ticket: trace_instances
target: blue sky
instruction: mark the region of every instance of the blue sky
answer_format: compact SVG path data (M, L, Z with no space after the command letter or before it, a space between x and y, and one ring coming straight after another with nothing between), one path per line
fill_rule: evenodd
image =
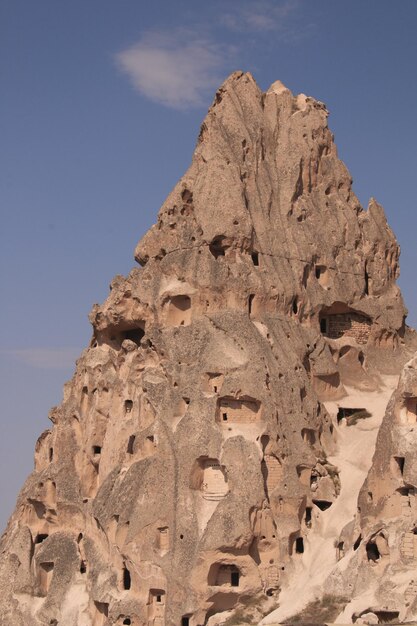
M189 165L200 125L217 87L235 69L250 70L263 90L278 78L295 93L303 92L325 102L331 113L329 120L338 148L354 179L354 189L365 208L371 195L381 202L402 248L400 284L410 312L408 323L417 326L417 299L415 286L417 214L414 187L417 170L417 72L417 2L413 0L194 0L141 2L137 0L0 0L0 143L1 269L2 303L0 310L0 378L2 405L0 440L0 529L11 512L19 489L32 467L35 438L48 426L48 409L61 401L63 383L71 377L75 358L91 337L87 315L93 303L105 300L112 276L130 271L136 242L155 220L160 204Z

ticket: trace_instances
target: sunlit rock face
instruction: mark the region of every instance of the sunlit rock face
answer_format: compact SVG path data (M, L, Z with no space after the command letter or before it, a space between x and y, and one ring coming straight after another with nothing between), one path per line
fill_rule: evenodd
M354 522L343 529L339 538L339 545L343 543L343 557L334 568L326 583L326 588L335 592L343 586L348 591L346 604L340 618L348 623L352 621L360 623L413 622L417 619L417 582L416 573L417 551L417 468L416 464L417 446L417 354L403 368L398 385L389 402L378 435L371 467L359 494L357 512Z
M373 199L365 212L351 189L351 177L337 155L324 104L304 95L295 96L278 81L263 94L250 74L235 72L222 84L202 125L191 166L163 204L156 223L138 244L134 256L140 265L126 277L115 277L107 301L90 312L94 338L77 362L74 377L65 387L63 404L51 410L52 429L42 434L36 445L35 468L23 488L1 544L0 587L0 624L77 626L144 625L202 626L242 615L254 623L290 599L293 582L312 572L309 555L324 540L328 574L342 552L334 547L348 520L354 527L356 507L325 532L323 523L336 507L343 510L344 483L337 464L342 441L370 418L379 426L372 401L410 358L415 339L404 323L406 313L397 284L399 248L379 204ZM379 510L379 494L390 492L393 479L405 491L414 470L405 450L393 450L381 471L384 477L372 507L360 509L366 529ZM390 540L386 530L372 527L369 540L385 559ZM405 428L412 429L415 395L407 394L398 411ZM405 496L402 491L391 507L396 516ZM303 602L322 593L307 586ZM359 450L358 455L367 454L371 463L373 449ZM414 527L409 522L407 547Z

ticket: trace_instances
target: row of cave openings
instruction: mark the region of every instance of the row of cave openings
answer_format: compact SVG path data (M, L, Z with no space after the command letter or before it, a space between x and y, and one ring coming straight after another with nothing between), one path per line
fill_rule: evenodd
M253 424L262 420L262 405L260 401L248 396L235 397L229 396L218 397L215 418L216 422L230 430L233 425L240 427ZM218 393L222 385L224 375L216 373L209 373L205 382L205 389ZM153 454L157 443L156 435L152 434L146 436L140 447L141 452L146 456ZM301 432L302 440L312 448L316 445L320 436L314 429L303 428ZM91 459L95 469L99 468L102 452L102 444L94 443L91 447ZM138 449L136 434L130 434L127 440L125 452L129 455L134 455ZM135 405L132 399L125 399L123 403L125 416L129 417L134 410ZM184 416L191 399L184 397L176 410L180 413L179 417ZM88 395L88 388L84 387L83 392ZM351 409L342 409L346 414ZM52 459L53 451L51 447L50 455ZM219 464L213 461L213 466Z
M238 565L231 563L213 563L209 570L207 581L208 585L218 587L228 587L235 588L239 587L242 575ZM209 483L207 491L213 494L217 489L217 495L223 495L218 488L222 491L224 481L218 477L223 473L224 469L219 466L217 462L211 459L205 459L198 469L209 473L201 478ZM149 595L148 612L150 623L154 623L153 620L163 616L165 600L165 590L150 589ZM39 572L41 595L46 595L50 585L54 567L53 562L40 563ZM157 527L157 547L163 554L169 549L170 539L168 526ZM289 555L300 555L304 553L304 538L296 532L289 537ZM123 563L123 567L119 576L120 591L130 591L132 587L132 577L127 563ZM80 546L79 549L81 558L80 565L80 574L87 574L87 563L84 552ZM45 533L39 533L35 539L35 547L45 541L49 536ZM307 526L311 518L311 508L306 508L306 520ZM82 541L81 533L78 538L78 544ZM180 535L180 540L185 536ZM187 619L192 616L185 616ZM182 624L187 623L183 620Z
M204 499L211 500L221 500L229 491L227 473L226 468L216 459L201 457L195 461L190 478L190 488L199 491ZM217 420L222 424L249 424L260 419L261 411L261 403L252 398L240 399L229 397L218 398ZM262 473L264 477L266 494L270 493L281 481L283 473L281 462L274 455L265 455L261 465ZM314 446L317 441L317 432L312 429L304 428L301 432L302 439L310 446ZM91 447L92 461L98 473L103 446L96 444ZM319 478L311 469L302 468L298 474L301 480L303 471L309 472L309 482L313 491ZM126 453L133 456L136 450L136 435L130 435L127 442ZM155 435L148 435L145 440L145 444L153 448L157 445ZM332 503L316 499L313 503L324 511ZM125 407L126 413L132 412L133 401L125 400ZM218 382L218 376L213 376L212 381ZM262 442L263 449L266 446Z
M145 437L143 445L144 451L151 453L157 444L157 440L155 435L149 435ZM130 435L127 442L126 451L127 455L134 455L136 448L136 435ZM99 445L93 445L91 449L93 458L93 463L98 466L99 465L102 452L102 447Z
M150 589L147 604L147 610L148 626L163 626L165 614L166 596L165 590L161 589ZM95 602L96 613L94 619L93 626L104 626L109 615L109 603ZM133 617L121 616L117 623L126 626L138 626L140 622ZM193 614L186 614L181 617L180 626L190 626L190 621Z
M372 325L372 319L367 315L350 307L344 303L340 302L334 302L331 306L322 308L318 317L320 332L325 338L336 340L346 337L355 340L358 344L365 345L368 341ZM249 317L256 317L262 310L262 306L258 302L255 294L248 294L247 303ZM291 311L294 316L299 316L301 309L301 304L298 297L294 297L290 303Z
M335 324L333 324L322 317L321 328L323 334L339 334L345 330L352 327L358 319L354 317L359 315L359 322L364 316L355 312L352 319L348 319L350 312L345 304L346 310L339 313L345 315L344 324L347 328L345 329L340 328L335 328ZM213 257L216 259L227 256L227 253L230 248L230 244L225 236L216 236L209 245L209 249ZM314 276L320 286L326 289L329 287L331 281L329 268L323 264L314 264ZM372 282L365 264L364 277L364 294L369 295L371 291ZM259 268L261 255L256 251L252 251L250 255L254 266ZM292 312L296 315L299 311L299 305L297 297L292 300ZM302 282L305 288L307 283L308 275L311 271L311 266L306 266ZM248 301L249 315L251 315L255 294L249 294ZM340 320L338 320L340 327Z
M241 573L238 567L232 564L213 563L209 570L207 583L211 586L236 588L240 586ZM149 626L159 626L164 623L166 604L166 591L161 588L151 588L149 592L147 606L147 617ZM94 624L96 626L104 624L104 620L109 616L109 604L96 602L96 614ZM132 587L132 581L129 572L125 566L123 573L123 590L130 591ZM181 626L189 626L193 616L191 613L182 616L180 622ZM122 616L122 625L134 625L135 621L130 617ZM100 620L102 615L103 621ZM52 571L48 568L48 572Z
M221 235L214 238L209 245L209 249L213 257L216 259L227 256L231 248L229 239ZM314 270L314 276L318 282L323 288L327 288L331 282L330 277L330 270L325 264L316 263L313 268ZM368 269L365 264L364 277L364 294L369 295L372 288L372 280L369 275ZM255 267L259 267L261 256L259 252L255 250L249 252L252 262ZM306 266L305 276L303 276L303 284L305 287L307 280L307 276L311 271L311 266Z
M208 570L207 584L213 587L236 588L240 586L242 574L236 564L224 563L213 563ZM165 613L166 593L164 589L156 589L150 588L148 602L148 623L153 625L163 623ZM371 536L365 547L367 558L371 564L376 564L389 555L388 541L384 531L379 531ZM53 574L54 562L43 562L39 564L38 573L40 596L46 596L50 586ZM304 554L304 539L295 533L289 536L289 554ZM109 613L109 604L96 602L97 613L94 624L103 624ZM121 575L121 590L130 591L132 587L132 580L130 572L125 563ZM403 553L407 548L409 541L413 542L412 548L416 556L417 540L417 528L413 528L411 532L406 534L401 549ZM337 544L338 560L344 557L344 541ZM190 626L191 614L186 614L181 619L181 626ZM134 623L131 617L123 616L120 623L127 626ZM86 561L82 560L80 566L80 574L86 574ZM363 539L360 535L354 544L353 549L357 551ZM48 535L37 535L35 544L42 543ZM103 618L103 622L100 621L100 614Z
M54 562L43 562L39 564L39 584L41 595L47 595L52 577L54 566ZM164 526L157 529L157 547L162 555L169 550L169 530L168 526ZM120 591L129 591L132 587L132 579L128 564L124 563L119 578L119 587ZM78 549L80 560L79 571L81 575L87 574L88 567L88 563L83 545L83 535L80 533L77 540ZM38 546L47 540L49 536L47 533L37 533L34 539L34 554L36 554ZM158 594L151 593L152 602L160 603L160 598L156 597ZM126 535L128 528L128 522L123 529L122 535ZM162 590L161 594L166 593ZM183 539L184 535L179 537Z
M216 562L210 566L207 577L207 584L212 587L234 588L238 588L241 583L242 574L238 566L232 563L220 563ZM166 592L162 589L150 589L149 593L148 608L148 617L151 623L154 618L163 617L165 608ZM46 597L50 588L54 570L54 562L41 562L38 566L38 576L39 596ZM119 577L119 585L120 591L130 591L132 588L132 578L131 573L126 563L123 563L123 567ZM304 542L303 538L295 534L290 536L289 541L289 554L302 554L304 551ZM87 563L83 549L79 548L79 552L83 558L81 559L79 569L81 575L87 574ZM166 541L168 537L167 527L157 530L162 531L161 536L161 547L167 548ZM40 534L36 536L35 547L47 539L48 535L44 534ZM77 542L80 544L82 536L81 534ZM183 617L189 618L192 616L185 616ZM189 623L183 621L182 624Z
M216 235L208 245L211 255L216 259L223 257L231 257L233 253L236 254L237 250L233 248L230 238L224 235ZM328 288L330 281L329 268L323 264L317 263L313 265L314 275L318 282L323 288ZM372 293L372 279L369 274L367 265L365 262L364 275L364 295L368 295ZM255 267L259 267L261 255L253 246L248 252ZM183 197L191 198L183 206L182 211L185 211L187 205L192 205L192 194L189 190L185 190ZM306 270L303 277L303 284L305 284L308 275L311 271L311 266L306 266ZM159 258L165 256L166 252L163 248ZM238 225L238 220L234 220L234 226ZM143 259L140 264L145 264ZM298 220L301 221L299 216ZM162 225L159 223L159 227ZM194 237L191 239L194 241Z
M261 419L261 402L252 398L243 398L223 397L218 399L215 420L222 425L238 424L237 425L251 424L257 422ZM152 434L146 436L142 445L142 452L147 453L144 455L152 454L157 444L157 440L156 435ZM93 464L97 468L99 467L102 451L102 446L98 444L91 445L91 455ZM133 434L128 437L126 448L127 455L134 455L137 449L137 436ZM134 408L134 401L127 399L123 401L125 416L129 417ZM178 410L183 415L186 411L191 399L184 397ZM211 382L218 382L222 377L222 375L212 375ZM217 384L213 384L212 388L216 393L218 389ZM51 447L50 452L50 461L53 457L53 450ZM87 387L84 387L86 393L88 392Z
M152 434L145 436L139 447L136 434L130 434L127 440L126 449L126 455L134 455L140 449L142 456L148 456L153 454L158 443L156 435ZM95 405L99 405L101 391L106 393L110 390L105 386L100 392L96 387L90 394L88 387L85 385L82 389L81 412L82 415L86 413L90 402L89 398L95 398ZM102 452L102 444L98 442L91 445L91 459L94 466L98 469L100 463ZM134 402L130 399L122 400L123 412L126 417L130 417L134 409ZM146 411L150 404L145 397L145 406L144 410Z
M390 550L387 533L383 530L376 532L370 537L365 545L365 551L368 563L374 566L382 562L386 562L390 554ZM396 489L394 496L395 515L405 520L412 520L415 510L415 488L406 486ZM417 559L417 526L411 524L411 529L402 536L400 544L400 551L401 555L404 560L413 560ZM404 471L405 461L404 457L393 456L391 460L391 468L394 474L398 477L402 477ZM337 544L337 559L340 560L345 556L345 542L340 540ZM353 544L353 550L357 551L361 545L363 540L362 535L360 533ZM367 499L368 503L373 503L373 496L372 492L367 492Z
M227 469L216 459L205 457L200 457L194 462L191 473L190 482L190 488L197 491L200 491L203 498L209 500L219 500L225 497L229 492ZM268 499L270 493L280 484L283 476L283 468L281 462L276 456L269 454L265 454L261 464L261 471L264 478L265 492ZM321 476L314 468L308 467L302 465L297 467L298 477L303 484L308 484L313 494L317 490ZM322 511L327 510L334 502L318 497L313 497L312 501L315 506ZM307 506L305 522L307 527L311 527L311 515L312 509Z
M372 565L379 563L382 559L389 556L389 548L387 534L382 530L375 533L370 537L365 546L367 561ZM337 559L340 560L345 556L345 542L340 540L337 544ZM353 544L353 550L357 551L362 543L362 535L360 534Z
M116 348L120 349L124 341L129 340L141 348L145 333L146 324L144 320L139 320L131 324L126 329L116 328L96 333L91 345L94 349L101 343L107 343ZM185 293L179 295L171 296L167 298L163 305L166 311L165 323L170 327L187 326L191 324L192 310L192 304L191 297Z
M195 461L190 482L190 487L201 492L204 498L210 500L222 499L229 491L227 483L227 472L217 459L212 459L201 457ZM217 404L216 420L220 425L230 427L235 424L239 426L253 424L261 419L261 403L253 398L246 398L220 397ZM267 493L278 485L282 477L282 467L280 461L273 456L267 454L262 462L262 472L264 476ZM300 431L302 439L309 447L314 447L318 440L318 435L314 429L304 428ZM156 435L147 435L141 446L141 452L147 452L146 456L153 453L157 443ZM92 462L98 473L103 446L96 444L91 446ZM136 435L130 435L127 441L126 454L133 455L137 452ZM124 404L126 414L130 414L133 409L133 401L127 399ZM317 477L311 475L311 487L313 488ZM185 408L190 403L187 397L184 401ZM323 510L324 504L316 504Z
M231 396L225 396L218 399L216 411L216 421L225 424L231 423L242 424L250 424L261 420L261 402L253 398L247 397L236 398ZM222 383L223 375L219 374L208 374L209 380L206 388L217 394ZM190 398L184 396L179 403L175 410L175 415L180 417L184 415L190 403ZM129 415L133 412L134 404L132 400L128 399L124 401L124 414Z
M369 338L372 322L370 317L349 307L345 303L336 302L329 307L324 307L319 315L319 324L321 335L331 339L339 339L343 337L349 337L355 340L359 344L366 344ZM140 320L124 329L118 328L97 333L97 336L93 338L92 347L96 347L101 343L108 343L119 350L124 341L128 340L140 347L145 336L145 321ZM174 327L191 325L192 316L192 301L190 295L182 294L168 297L164 305L167 311L165 321L168 326ZM262 312L262 304L258 302L256 294L250 293L247 297L247 311L250 318L255 317ZM298 297L294 297L291 304L292 314L298 315L300 308Z

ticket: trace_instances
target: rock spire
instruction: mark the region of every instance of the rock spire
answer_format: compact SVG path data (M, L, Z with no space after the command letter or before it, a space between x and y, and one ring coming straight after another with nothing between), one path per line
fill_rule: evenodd
M1 543L0 586L1 625L117 626L200 626L220 623L239 612L254 623L284 603L294 580L309 569L309 555L324 537L323 518L341 501L344 486L337 458L342 430L358 428L347 420L358 411L358 393L377 396L410 357L415 339L405 325L405 309L397 282L399 248L381 207L374 199L364 211L352 190L351 176L337 155L324 104L302 94L295 96L278 81L263 94L249 73L234 72L219 89L203 123L191 166L160 208L157 222L140 241L134 254L139 266L126 277L116 276L105 304L92 309L93 338L78 360L72 380L65 386L63 403L51 410L52 428L41 435L35 447L35 469L23 487ZM372 528L374 544L382 532L371 524L382 493L363 487L374 492L374 509L361 508L361 522L351 510L352 528ZM388 471L410 472L407 453L394 446ZM334 544L345 524L341 522L326 536L332 547L327 574L338 561ZM408 489L408 478L396 478L402 490ZM304 600L320 592L308 588ZM367 479L373 485L374 468ZM340 599L340 612L348 604Z

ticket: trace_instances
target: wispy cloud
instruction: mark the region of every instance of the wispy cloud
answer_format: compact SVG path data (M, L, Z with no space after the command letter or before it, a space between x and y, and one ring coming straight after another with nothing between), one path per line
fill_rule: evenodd
M179 31L174 34L148 33L136 44L117 54L116 59L120 69L128 75L135 89L150 99L170 107L181 109L198 106L204 102L204 98L216 88L221 80L224 61L231 51L231 47L217 44L207 38L199 38L187 31Z
M300 0L241 0L237 7L234 0L214 0L206 6L204 15L197 15L197 10L187 16L188 24L169 31L146 31L138 42L115 55L117 65L129 78L133 86L139 93L153 101L172 108L185 109L201 105L206 102L230 71L247 67L247 50L275 40L286 43L295 43L311 32L311 24L304 24L299 10Z
M241 32L254 32L279 31L283 35L288 35L292 30L289 24L289 20L295 12L299 4L299 0L282 0L281 2L277 0L255 0L253 1L240 4L239 11L226 11L222 14L220 19L222 24L226 27L234 31Z
M67 369L74 366L76 360L82 351L78 348L29 348L27 349L1 350L2 355L18 361L34 368L53 369Z

